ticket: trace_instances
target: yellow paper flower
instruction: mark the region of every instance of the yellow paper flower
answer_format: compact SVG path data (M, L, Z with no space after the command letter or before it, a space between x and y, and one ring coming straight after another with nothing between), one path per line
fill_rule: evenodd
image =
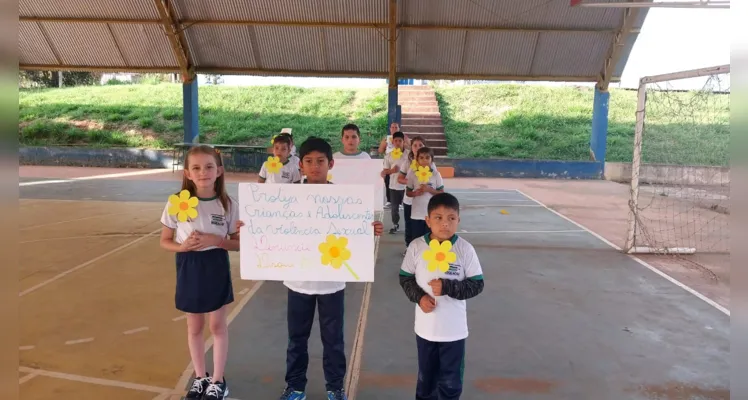
M417 171L418 167L418 164L416 160L415 159L411 161L410 168L410 169L414 171Z
M419 183L428 183L429 180L432 176L433 175L429 167L427 167L419 166L416 173Z
M271 139L270 144L273 145L274 143L275 138L280 135L274 135Z
M282 168L282 164L280 161L279 157L269 156L266 163L266 168L269 173L274 174L280 172L281 168Z
M331 182L333 178L333 175L330 173L328 173L327 176L327 181L330 181Z
M403 155L403 151L399 148L395 148L391 153L392 157L394 160L398 160Z
M170 204L168 211L169 215L177 215L177 219L181 222L186 222L188 218L195 219L198 215L196 208L199 202L198 197L191 197L189 190L182 190L179 194L179 196L173 194L169 196L168 201Z
M326 237L326 241L320 244L318 248L321 254L321 263L324 265L329 265L336 269L340 269L344 264L357 281L359 278L347 263L351 256L350 252L347 248L348 240L345 236L337 237L331 234Z
M445 272L449 270L449 264L456 262L456 253L451 252L452 244L449 240L445 241L440 244L437 239L432 239L429 244L430 249L425 251L422 255L423 259L428 262L427 269L432 272L436 271L437 267L441 272Z

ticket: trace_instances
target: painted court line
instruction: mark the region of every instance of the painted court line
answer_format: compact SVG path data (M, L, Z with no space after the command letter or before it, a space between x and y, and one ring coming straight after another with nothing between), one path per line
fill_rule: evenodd
M149 330L149 327L142 327L138 328L126 331L123 332L124 335L129 335Z
M97 235L73 236L64 237L48 238L32 240L17 242L20 244L25 244L41 242L63 240L86 239L95 238L134 237L140 237L147 236L147 233L134 233L130 234L119 234Z
M728 316L730 316L730 310L717 303L706 296L651 265L635 256L630 254L625 254L630 258L679 287L685 290L710 305L714 307ZM568 221L589 233L608 245L617 250L622 252L621 248L603 237L582 225L560 213L554 210L537 200L517 189L518 192L541 205L551 212Z
M588 232L584 230L581 229L577 230L517 230L509 231L511 230L503 231L468 231L464 230L459 233L461 234L517 234L521 233L538 234L564 233L575 233Z
M175 321L179 321L185 319L186 319L187 315L185 314L174 318L172 318L172 321L177 322Z
M106 214L90 216L79 218L69 220L59 221L48 223L30 226L31 227L25 227L20 229L21 231L35 229L55 225L64 224L72 222L76 222L95 218L106 217L115 215L119 215L122 213L113 213L109 214Z
M31 373L30 373L20 378L18 384L20 385L34 378L35 377L39 376L39 374L35 372Z
M172 393L171 389L120 381L82 376L64 373L24 367L19 367L20 372L35 374L47 377L80 382L85 383L136 390L158 393L160 394L167 393Z
M143 175L157 174L171 171L171 169L155 169L151 170L138 171L122 173L98 175L56 180L33 181L29 182L19 182L19 186L28 186L49 184L74 182L79 181L101 179Z
M257 281L250 291L246 294L232 310L230 314L227 317L227 326L229 326L243 308L261 287L264 281ZM183 391L186 387L193 373L194 368L192 362L190 362L183 372L179 380L173 390L177 392ZM212 335L205 341L205 355L212 348L213 342L213 337Z
M94 338L92 337L88 338L84 338L82 339L70 340L65 342L66 345L72 345L77 344L86 343L94 341Z
M246 289L243 289L237 294L242 295L243 295L247 293L249 290L249 288L244 288Z
M86 262L65 271L51 278L21 292L18 297L21 297L33 292L41 288L62 278L67 275L94 263L110 255L114 254L143 240L161 231L163 229L159 228L142 237L138 238L90 260Z
M35 348L35 346L31 345L27 346L19 346L19 351L26 351L31 350Z
M460 208L488 208L507 207L505 208L514 207L543 207L538 204L460 204Z

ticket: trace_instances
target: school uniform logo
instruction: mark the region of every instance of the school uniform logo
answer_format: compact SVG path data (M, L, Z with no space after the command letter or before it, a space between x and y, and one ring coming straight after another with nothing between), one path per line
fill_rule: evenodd
M283 171L281 174L282 179L291 179L291 173L288 171Z
M456 263L454 264L449 264L449 269L445 272L444 273L445 275L456 276L460 276L461 265Z
M224 215L216 214L211 214L211 224L213 225L220 226L224 226L225 224L226 218Z

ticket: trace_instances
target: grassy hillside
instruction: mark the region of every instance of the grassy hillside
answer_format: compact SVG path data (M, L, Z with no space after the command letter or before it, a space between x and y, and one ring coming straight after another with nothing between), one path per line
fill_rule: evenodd
M580 160L589 160L589 143L594 92L592 88L525 86L518 85L476 85L438 88L437 93L450 152L473 157L493 157ZM727 165L729 137L729 101L727 95L700 96L688 93L648 94L646 130L643 141L643 161L654 163ZM635 91L611 89L609 109L609 121L606 160L611 161L631 161L632 157L637 95Z
M183 139L182 88L177 84L125 85L36 90L22 90L19 95L19 141L25 145L86 144L94 146L126 146L164 148ZM311 135L328 138L335 147L340 143L339 136L341 127L349 121L357 122L364 135L376 132L377 139L364 136L361 141L370 146L386 132L386 94L385 90L309 89L290 87L238 87L207 86L199 88L200 107L199 118L201 141L209 143L268 145L271 137L285 127L291 127L297 141Z
M508 84L440 87L437 91L451 157L508 158L575 160L588 160L593 96L592 88L523 86ZM19 141L26 145L83 144L94 146L126 146L164 148L182 139L181 84L160 84L156 85L128 85L20 91ZM266 87L236 87L206 86L199 89L201 138L202 142L268 145L271 137L283 127L292 127L298 142L309 135L325 136L338 150L340 127L350 121L357 123L364 134L363 147L368 148L378 142L386 131L386 89L308 89L282 86ZM707 107L712 111L704 113L704 99L680 93L666 97L650 97L647 128L644 143L644 161L651 162L726 165L728 157L729 129L729 109L726 95L709 96ZM635 120L636 92L612 89L609 110L608 161L631 161Z

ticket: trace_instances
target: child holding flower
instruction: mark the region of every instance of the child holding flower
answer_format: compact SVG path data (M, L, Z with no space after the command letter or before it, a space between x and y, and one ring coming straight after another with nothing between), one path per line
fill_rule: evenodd
M422 236L428 233L428 227L426 221L428 203L432 196L444 192L443 180L438 170L433 168L433 153L431 149L427 147L422 147L417 152L415 159L417 163L417 170L408 174L408 179L405 195L412 198L411 215L411 236L413 240Z
M273 156L268 159L262 166L259 174L258 183L297 183L301 181L300 166L298 161L294 162L290 152L292 144L290 136L286 134L282 134L273 138Z
M404 149L404 134L399 131L393 133L392 138L394 149L384 157L384 167L381 173L381 177L389 176L389 197L391 205L391 215L393 226L388 233L392 234L396 233L399 229L400 216L399 211L400 206L403 202L405 186L398 180L399 172L408 168L408 159Z
M414 328L416 335L418 358L418 376L415 399L420 400L457 400L461 397L464 368L465 343L468 333L466 310L466 300L474 297L482 292L484 284L480 262L473 246L464 239L456 235L459 222L459 203L456 197L448 193L434 194L428 202L426 222L432 232L413 240L407 250L399 275L400 284L409 300L416 304Z

